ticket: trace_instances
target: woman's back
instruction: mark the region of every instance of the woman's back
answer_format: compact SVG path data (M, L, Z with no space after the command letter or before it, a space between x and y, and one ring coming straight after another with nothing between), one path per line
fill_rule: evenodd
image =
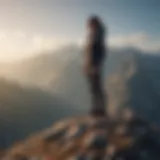
M85 65L85 70L89 84L90 91L92 96L92 105L90 113L94 116L95 115L99 115L103 116L106 115L105 110L105 104L106 106L105 99L105 95L102 82L102 72L103 62L105 58L105 30L102 23L101 22L97 17L91 17L88 24L89 33L87 46L87 50L85 60L86 64Z
M101 24L103 23L97 22L91 22L89 29L89 32L87 46L87 52L88 56L86 56L90 59L87 61L91 63L89 64L95 66L100 65L101 61L104 59L105 55L105 29L103 25Z

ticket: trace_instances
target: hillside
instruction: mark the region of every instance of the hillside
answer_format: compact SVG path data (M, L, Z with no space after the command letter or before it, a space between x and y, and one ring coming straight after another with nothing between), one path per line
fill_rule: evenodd
M74 46L60 50L55 53L44 53L41 55L24 61L11 64L2 64L1 73L6 79L11 80L7 82L1 79L0 84L2 94L0 96L0 105L2 123L0 129L4 132L0 133L3 140L2 146L7 146L16 139L22 138L37 130L45 128L51 123L64 117L77 114L86 113L90 106L90 99L86 81L84 76L81 71L82 57L80 50ZM109 99L108 108L111 115L116 117L120 114L121 108L128 107L135 109L136 114L151 122L158 124L160 124L159 111L160 111L159 107L160 101L159 102L160 88L159 82L160 74L160 57L156 55L149 55L133 49L126 49L120 50L112 49L109 54L106 65L105 64L106 90ZM7 137L13 132L11 140ZM18 130L22 127L22 131Z
M35 86L48 91L51 93L55 94L69 102L73 104L76 108L80 108L83 111L87 111L89 104L90 106L88 87L87 82L83 73L82 68L82 59L83 57L81 49L73 45L74 46L69 46L65 48L60 49L59 51L52 53L42 53L41 55L25 60L11 64L2 65L0 70L0 74L6 78L17 82L23 85L30 86ZM105 77L115 72L122 65L128 61L134 61L135 54L140 54L140 51L135 50L130 48L126 49L120 50L115 49L111 49L107 56L107 60L105 66Z
M83 159L100 160L106 159L107 160L115 160L119 159L128 160L159 160L160 156L159 150L160 144L160 135L159 131L155 130L152 125L138 118L134 117L127 118L127 114L124 114L120 119L118 118L114 121L109 120L105 117L94 118L89 116L73 117L69 119L62 120L49 128L40 133L33 135L25 140L16 144L9 149L6 153L3 160L55 160L79 160Z
M34 132L39 131L47 127L54 122L61 119L62 118L75 115L79 113L78 109L73 108L72 105L61 99L56 96L51 95L48 93L36 88L26 88L12 82L9 82L3 79L0 79L0 135L0 148L9 147L12 143L24 138Z
M51 52L43 52L38 54L37 56L28 58L29 59L23 59L15 62L9 63L1 63L0 66L0 75L6 78L11 80L16 81L22 84L36 86L43 88L47 87L50 83L50 82L59 80L58 78L70 64L70 62L73 59L78 60L77 56L80 57L80 50L78 47L74 46L70 45L72 46L65 47L56 51Z
M117 71L117 72L110 76L107 81L108 91L110 99L110 105L109 105L111 109L115 108L115 110L114 111L124 107L130 107L134 109L137 115L144 118L150 122L156 123L156 124L160 125L160 120L159 116L160 110L160 86L159 82L160 78L160 57L157 55L140 54L135 56L135 61L132 61L125 64L120 67Z

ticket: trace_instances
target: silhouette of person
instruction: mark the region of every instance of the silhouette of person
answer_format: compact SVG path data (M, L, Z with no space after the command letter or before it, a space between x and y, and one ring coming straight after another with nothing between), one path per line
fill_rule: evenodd
M87 79L89 83L92 100L91 115L105 115L105 97L103 89L102 74L103 66L106 53L105 46L105 30L104 25L101 20L98 16L94 16L90 17L87 23L87 27L88 31L86 47L84 61L84 71L87 77Z

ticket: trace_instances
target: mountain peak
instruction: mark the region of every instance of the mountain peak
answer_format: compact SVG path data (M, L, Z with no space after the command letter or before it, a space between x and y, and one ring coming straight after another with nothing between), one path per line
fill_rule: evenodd
M151 125L144 121L138 118L125 119L109 120L107 118L103 117L96 118L88 116L81 116L61 121L57 123L52 127L41 133L33 136L23 142L16 145L8 151L4 160L21 160L23 159L28 160L32 159L41 160L59 160L78 159L76 160L85 159L96 159L100 160L105 158L108 160L108 158L116 159L120 158L124 160L127 160L127 158L134 160L146 160L146 154L149 159L158 160L160 157L159 149L160 145L159 133L154 130Z

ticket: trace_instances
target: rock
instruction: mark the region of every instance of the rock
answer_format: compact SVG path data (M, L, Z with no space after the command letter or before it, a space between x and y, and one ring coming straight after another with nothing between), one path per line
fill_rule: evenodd
M46 141L54 141L60 139L58 138L63 138L65 135L67 131L67 128L63 128L63 129L56 131L52 133L46 137L45 138Z
M75 138L79 137L83 135L87 129L87 125L86 124L82 124L80 125L76 126L78 125L71 126L66 134L66 138L69 139Z
M103 117L101 118L91 119L90 121L90 125L89 126L93 129L108 129L109 123L108 119L107 119Z
M104 117L93 117L85 116L83 117L79 117L64 121L60 122L46 131L40 134L31 137L23 142L19 146L15 146L9 150L5 160L34 160L37 156L37 160L160 160L160 134L156 129L156 131L146 122L134 117L126 120L125 121L120 118L115 121L111 121ZM23 159L23 157L33 157L29 159ZM51 157L49 158L40 158L38 157ZM20 156L15 159L14 157L19 155Z
M87 157L84 155L77 155L77 156L67 159L69 160L87 160Z
M107 143L107 139L105 131L101 131L97 132L96 131L92 133L91 133L87 136L85 138L84 143L86 148L89 149L104 149L106 147Z

